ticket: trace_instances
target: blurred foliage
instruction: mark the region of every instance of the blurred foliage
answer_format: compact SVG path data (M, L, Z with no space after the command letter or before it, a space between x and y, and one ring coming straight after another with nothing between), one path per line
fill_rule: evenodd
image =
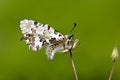
M80 80L107 80L109 76L109 74L111 67L112 62L110 57L115 43L119 46L120 44L120 1L118 0L0 0L0 55L0 80L73 80L75 79L72 68L70 63L69 54L57 54L55 55L53 60L48 60L45 54L45 48L41 49L40 51L34 52L29 50L25 43L25 42L19 40L22 35L21 30L20 32L19 24L20 20L25 19L32 19L42 23L46 23L53 27L59 31L64 34L68 34L72 27L74 22L76 22L78 26L77 27L73 33L75 35L74 39L80 36L80 39L81 45L73 51L73 56L77 70L78 75ZM120 69L119 71L120 65L120 60L118 59L113 77L113 80L120 80Z

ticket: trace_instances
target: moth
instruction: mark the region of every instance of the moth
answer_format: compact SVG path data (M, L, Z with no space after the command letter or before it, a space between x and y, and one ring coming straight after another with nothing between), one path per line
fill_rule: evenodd
M64 35L56 30L56 29L53 28L47 24L43 24L35 21L33 20L23 19L25 20L20 21L20 28L23 35L23 37L21 37L21 41L22 40L26 41L26 43L29 47L30 50L36 51L41 49L42 47L47 46L46 52L48 59L53 59L55 53L59 52L63 52L64 53L69 52L69 50L73 50L75 48L79 41L79 37L77 40L76 38L74 42L72 41L73 37L73 34L70 34ZM76 27L76 24L75 25Z

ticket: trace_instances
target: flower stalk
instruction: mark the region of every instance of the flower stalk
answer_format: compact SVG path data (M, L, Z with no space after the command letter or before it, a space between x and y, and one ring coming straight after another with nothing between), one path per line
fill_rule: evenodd
M112 67L110 72L109 79L107 80L112 80L112 78L115 67L116 62L118 58L118 50L116 44L114 48L111 56L112 60Z
M72 57L72 53L70 49L69 53L70 51L70 58L72 66L74 73L76 80L78 80L78 78L75 66L74 61Z

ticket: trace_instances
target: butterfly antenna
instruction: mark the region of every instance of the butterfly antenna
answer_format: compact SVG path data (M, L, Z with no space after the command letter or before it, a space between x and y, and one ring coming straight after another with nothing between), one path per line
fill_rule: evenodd
M71 34L77 25L75 22L74 25L70 32L70 34Z

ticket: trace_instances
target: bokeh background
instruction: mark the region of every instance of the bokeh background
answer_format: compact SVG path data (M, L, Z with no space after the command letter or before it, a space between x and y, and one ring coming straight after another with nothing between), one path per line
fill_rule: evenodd
M48 60L45 54L45 52L46 48L42 48L40 51L34 52L29 50L25 43L26 42L20 41L20 37L22 36L19 25L20 24L20 20L27 19L32 19L34 20L45 24L46 23L53 27L59 31L64 34L68 34L73 26L73 23L76 22L77 26L73 33L75 35L74 39L80 36L80 46L77 47L73 52L73 56L75 63L79 79L80 80L108 80L109 73L111 68L112 61L111 60L111 55L113 48L115 44L120 45L120 0L0 0L0 80L75 80L74 74L71 65L70 61L69 54L57 54L55 55L53 60ZM112 80L120 80L120 60L119 58L116 64L114 75Z

